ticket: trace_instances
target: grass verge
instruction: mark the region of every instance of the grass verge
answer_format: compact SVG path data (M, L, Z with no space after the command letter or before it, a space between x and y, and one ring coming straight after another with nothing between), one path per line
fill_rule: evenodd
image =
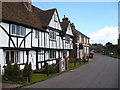
M64 72L61 73L49 74L49 76L45 75L47 74L36 73L32 73L32 80L29 84L28 82L26 83L27 82L15 81L8 81L6 82L11 82L15 83L15 82L19 84L21 84L21 86L15 88L19 88L24 86L33 84L39 82L46 80L59 75L63 73ZM71 70L72 70L81 66L88 63L89 62L81 63L81 64L78 62L76 62L76 66L74 66L74 63L69 63L69 67L68 65L70 71ZM3 81L4 81L4 80L3 79Z
M69 70L72 70L81 66L90 62L81 63L81 64L78 62L77 61L75 66L74 63L69 63L68 68L69 66Z
M120 55L107 55L111 57L120 59Z

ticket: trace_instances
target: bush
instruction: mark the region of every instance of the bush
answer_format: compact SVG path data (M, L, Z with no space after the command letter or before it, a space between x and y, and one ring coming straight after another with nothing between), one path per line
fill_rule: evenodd
M49 73L49 74L58 73L57 67L54 66L57 64L50 64L52 65L48 65ZM42 73L46 74L47 72L47 67L45 68L43 68L41 72Z
M58 67L54 67L51 65L47 66L49 67L49 74L58 73Z
M70 58L69 63L74 63L75 59L71 59Z
M49 74L52 74L53 72L53 66L52 65L48 65L49 70Z
M13 68L13 76L21 77L20 76L21 74L20 69L17 63L16 62Z
M28 63L27 61L23 70L23 77L28 77Z
M23 77L27 77L31 76L31 61L28 66L28 63L26 63L24 68L23 71Z
M28 82L31 82L31 73L32 75L31 68L31 61L28 66L28 61L25 65L24 69L23 70L23 77L27 77L28 78Z
M13 68L11 64L11 61L8 61L7 67L5 69L5 75L8 76L12 76L13 70L12 71Z
M32 72L31 65L31 61L28 66L28 77L31 77Z

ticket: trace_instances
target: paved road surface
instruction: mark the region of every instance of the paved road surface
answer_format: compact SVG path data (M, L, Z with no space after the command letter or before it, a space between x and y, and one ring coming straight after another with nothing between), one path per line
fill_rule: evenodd
M118 88L118 59L116 59L106 56L100 54L96 54L94 60L91 60L91 62L78 68L73 71L66 72L56 77L49 79L45 81L41 82L28 86L24 87L25 88Z

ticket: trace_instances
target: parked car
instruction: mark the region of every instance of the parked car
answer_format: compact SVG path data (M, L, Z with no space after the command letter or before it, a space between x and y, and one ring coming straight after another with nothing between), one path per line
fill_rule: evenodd
M115 54L113 52L109 52L110 56L111 55Z

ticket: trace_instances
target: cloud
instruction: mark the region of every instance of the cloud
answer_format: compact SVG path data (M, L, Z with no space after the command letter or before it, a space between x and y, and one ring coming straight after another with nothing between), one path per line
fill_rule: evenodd
M114 44L117 44L118 34L118 27L104 27L103 29L96 31L98 32L93 32L89 34L90 39L90 43L100 43L104 45L106 44L104 43L110 42Z

